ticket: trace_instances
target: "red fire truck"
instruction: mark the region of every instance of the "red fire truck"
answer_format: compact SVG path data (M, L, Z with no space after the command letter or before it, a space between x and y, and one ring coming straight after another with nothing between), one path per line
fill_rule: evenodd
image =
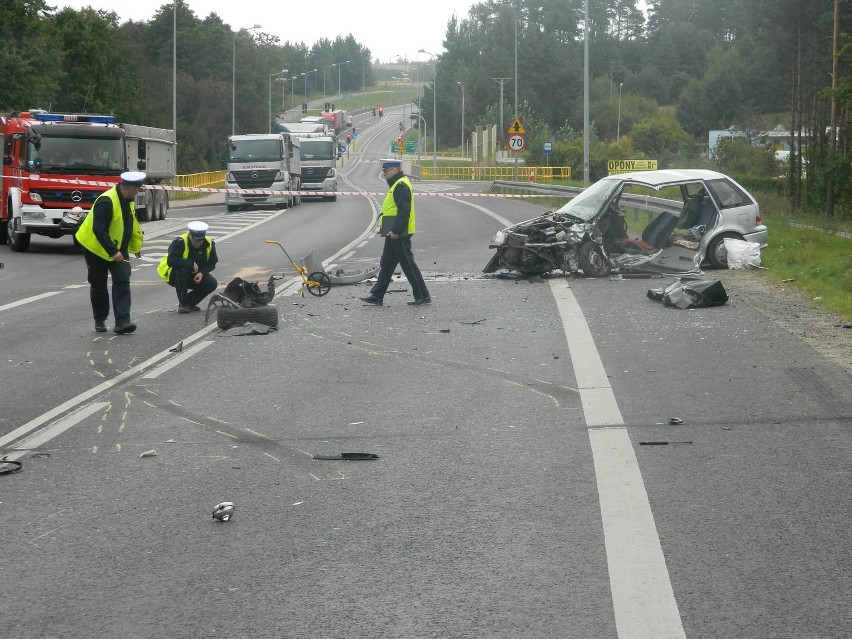
M74 234L99 194L118 182L121 173L128 170L145 170L150 184L159 184L175 176L175 144L173 131L142 126L117 123L112 115L52 113L36 109L0 116L0 130L2 134L2 173L0 177L0 244L7 242L13 251L27 251L32 234L56 238ZM163 219L168 208L168 193L164 190L142 189L136 203L138 219Z

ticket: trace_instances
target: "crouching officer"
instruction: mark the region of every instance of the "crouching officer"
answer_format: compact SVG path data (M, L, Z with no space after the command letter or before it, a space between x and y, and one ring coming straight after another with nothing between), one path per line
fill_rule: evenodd
M201 310L198 304L217 288L218 282L211 274L218 260L214 241L206 236L208 224L198 221L188 223L188 231L173 240L166 255L161 259L157 270L162 279L175 288L179 304L178 313L183 314Z

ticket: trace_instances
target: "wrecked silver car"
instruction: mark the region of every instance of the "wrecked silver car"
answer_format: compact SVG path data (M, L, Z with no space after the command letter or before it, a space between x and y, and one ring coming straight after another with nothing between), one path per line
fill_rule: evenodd
M767 245L767 229L762 223L757 202L747 191L728 176L710 170L674 169L619 174L604 178L583 191L559 209L499 231L489 246L497 250L482 272L489 273L504 269L527 275L539 275L557 270L567 273L583 272L587 277L603 277L611 273L698 273L705 262L714 268L726 268L727 260L724 238L733 238L756 243L762 248Z

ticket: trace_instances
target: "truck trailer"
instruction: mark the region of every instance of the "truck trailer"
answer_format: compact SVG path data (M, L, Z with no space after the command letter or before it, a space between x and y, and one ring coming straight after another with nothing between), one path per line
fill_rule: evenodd
M301 180L300 139L288 134L272 133L270 134L251 134L231 136L228 140L228 154L226 183L226 203L228 211L235 211L242 207L262 204L288 208L300 204L301 198L297 193L300 189ZM253 193L254 190L267 190L288 192L279 194L261 193Z
M172 180L175 175L175 144L173 131L118 123L112 115L56 113L34 109L0 116L2 135L2 178L0 182L0 243L8 243L13 251L19 252L28 250L32 234L55 238L73 235L99 195L113 186L126 170L144 170L149 175L145 183L153 185ZM164 190L141 189L136 202L138 219L164 218L168 208L168 196Z

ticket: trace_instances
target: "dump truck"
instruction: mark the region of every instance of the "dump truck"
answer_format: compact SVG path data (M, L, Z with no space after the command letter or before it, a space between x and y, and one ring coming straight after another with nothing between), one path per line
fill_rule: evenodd
M228 150L226 188L226 203L228 211L235 211L244 206L262 205L288 208L300 204L301 167L300 138L286 133L234 135L228 138Z

